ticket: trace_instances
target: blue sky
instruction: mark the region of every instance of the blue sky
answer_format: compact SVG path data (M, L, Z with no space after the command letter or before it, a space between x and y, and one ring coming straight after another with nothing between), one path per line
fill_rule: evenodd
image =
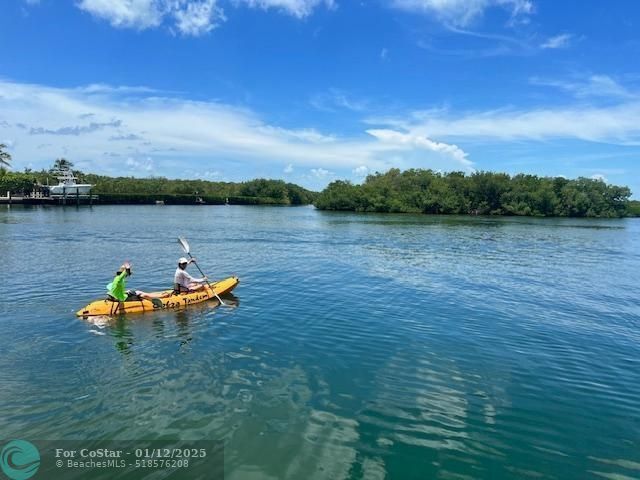
M336 178L360 182L369 173L393 167L472 171L481 170L602 178L612 183L629 185L638 199L640 189L640 2L585 0L578 3L539 0L6 0L0 18L0 142L8 144L14 169L50 167L54 159L63 155L83 170L106 174L237 181L259 177L280 178L318 190Z

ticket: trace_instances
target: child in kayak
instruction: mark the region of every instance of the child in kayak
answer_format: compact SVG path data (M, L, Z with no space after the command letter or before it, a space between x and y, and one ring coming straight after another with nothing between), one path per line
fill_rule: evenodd
M195 257L189 260L183 257L178 260L178 266L175 272L174 279L174 290L178 293L187 293L197 291L203 289L208 282L208 278L205 276L202 278L195 278L185 271L189 263L195 262Z
M155 305L162 306L162 302L158 299L167 297L171 295L171 292L153 293L148 293L138 290L126 290L126 278L132 275L131 263L125 262L118 270L115 277L112 282L107 285L108 296L113 300L121 302L128 301L132 301L144 299L150 300Z

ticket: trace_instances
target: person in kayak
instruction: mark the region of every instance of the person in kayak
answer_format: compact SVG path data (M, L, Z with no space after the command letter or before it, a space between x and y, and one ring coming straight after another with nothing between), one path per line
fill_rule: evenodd
M178 293L187 293L197 291L203 289L208 283L208 279L205 275L203 278L194 278L185 270L190 263L195 263L195 257L189 260L183 257L178 260L178 266L175 272L174 279L174 291Z
M149 300L157 306L162 306L162 302L158 299L170 296L170 292L154 293L148 293L138 290L126 290L126 278L132 275L132 270L130 262L125 262L118 270L115 277L112 282L107 285L107 289L109 298L114 301L124 302L125 301L134 301L144 299Z

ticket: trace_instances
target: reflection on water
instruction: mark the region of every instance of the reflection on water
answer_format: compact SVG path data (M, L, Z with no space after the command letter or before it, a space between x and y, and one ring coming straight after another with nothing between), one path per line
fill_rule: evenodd
M0 351L0 437L83 439L222 439L225 443L225 475L232 479L319 479L636 478L640 474L640 435L636 419L640 414L640 308L636 289L640 281L640 222L633 220L528 219L370 215L318 212L311 208L175 207L99 207L91 209L0 209L0 251L13 293L0 297L5 342ZM99 295L124 254L137 265L135 287L151 291L165 288L175 269L177 231L188 238L204 270L217 279L236 274L242 281L224 308L211 301L180 310L110 318L77 319L73 312Z
M198 319L210 313L216 308L220 307L218 301L214 299L210 301L191 305L187 308L168 311L149 312L145 314L133 314L127 315L121 314L113 316L98 316L86 317L81 320L95 327L89 330L92 334L101 335L109 335L114 339L116 349L124 354L128 354L135 343L134 330L145 336L150 334L160 339L177 337L182 347L186 347L192 339L192 333L190 325L192 319ZM240 299L230 292L221 296L227 308L237 308L240 304Z

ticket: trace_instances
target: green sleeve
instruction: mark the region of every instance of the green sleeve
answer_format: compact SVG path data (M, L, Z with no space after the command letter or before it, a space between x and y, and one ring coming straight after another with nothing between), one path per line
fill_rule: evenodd
M125 280L127 276L126 270L116 276L112 282L107 285L107 289L110 295L116 298L121 301L126 300L126 284Z

